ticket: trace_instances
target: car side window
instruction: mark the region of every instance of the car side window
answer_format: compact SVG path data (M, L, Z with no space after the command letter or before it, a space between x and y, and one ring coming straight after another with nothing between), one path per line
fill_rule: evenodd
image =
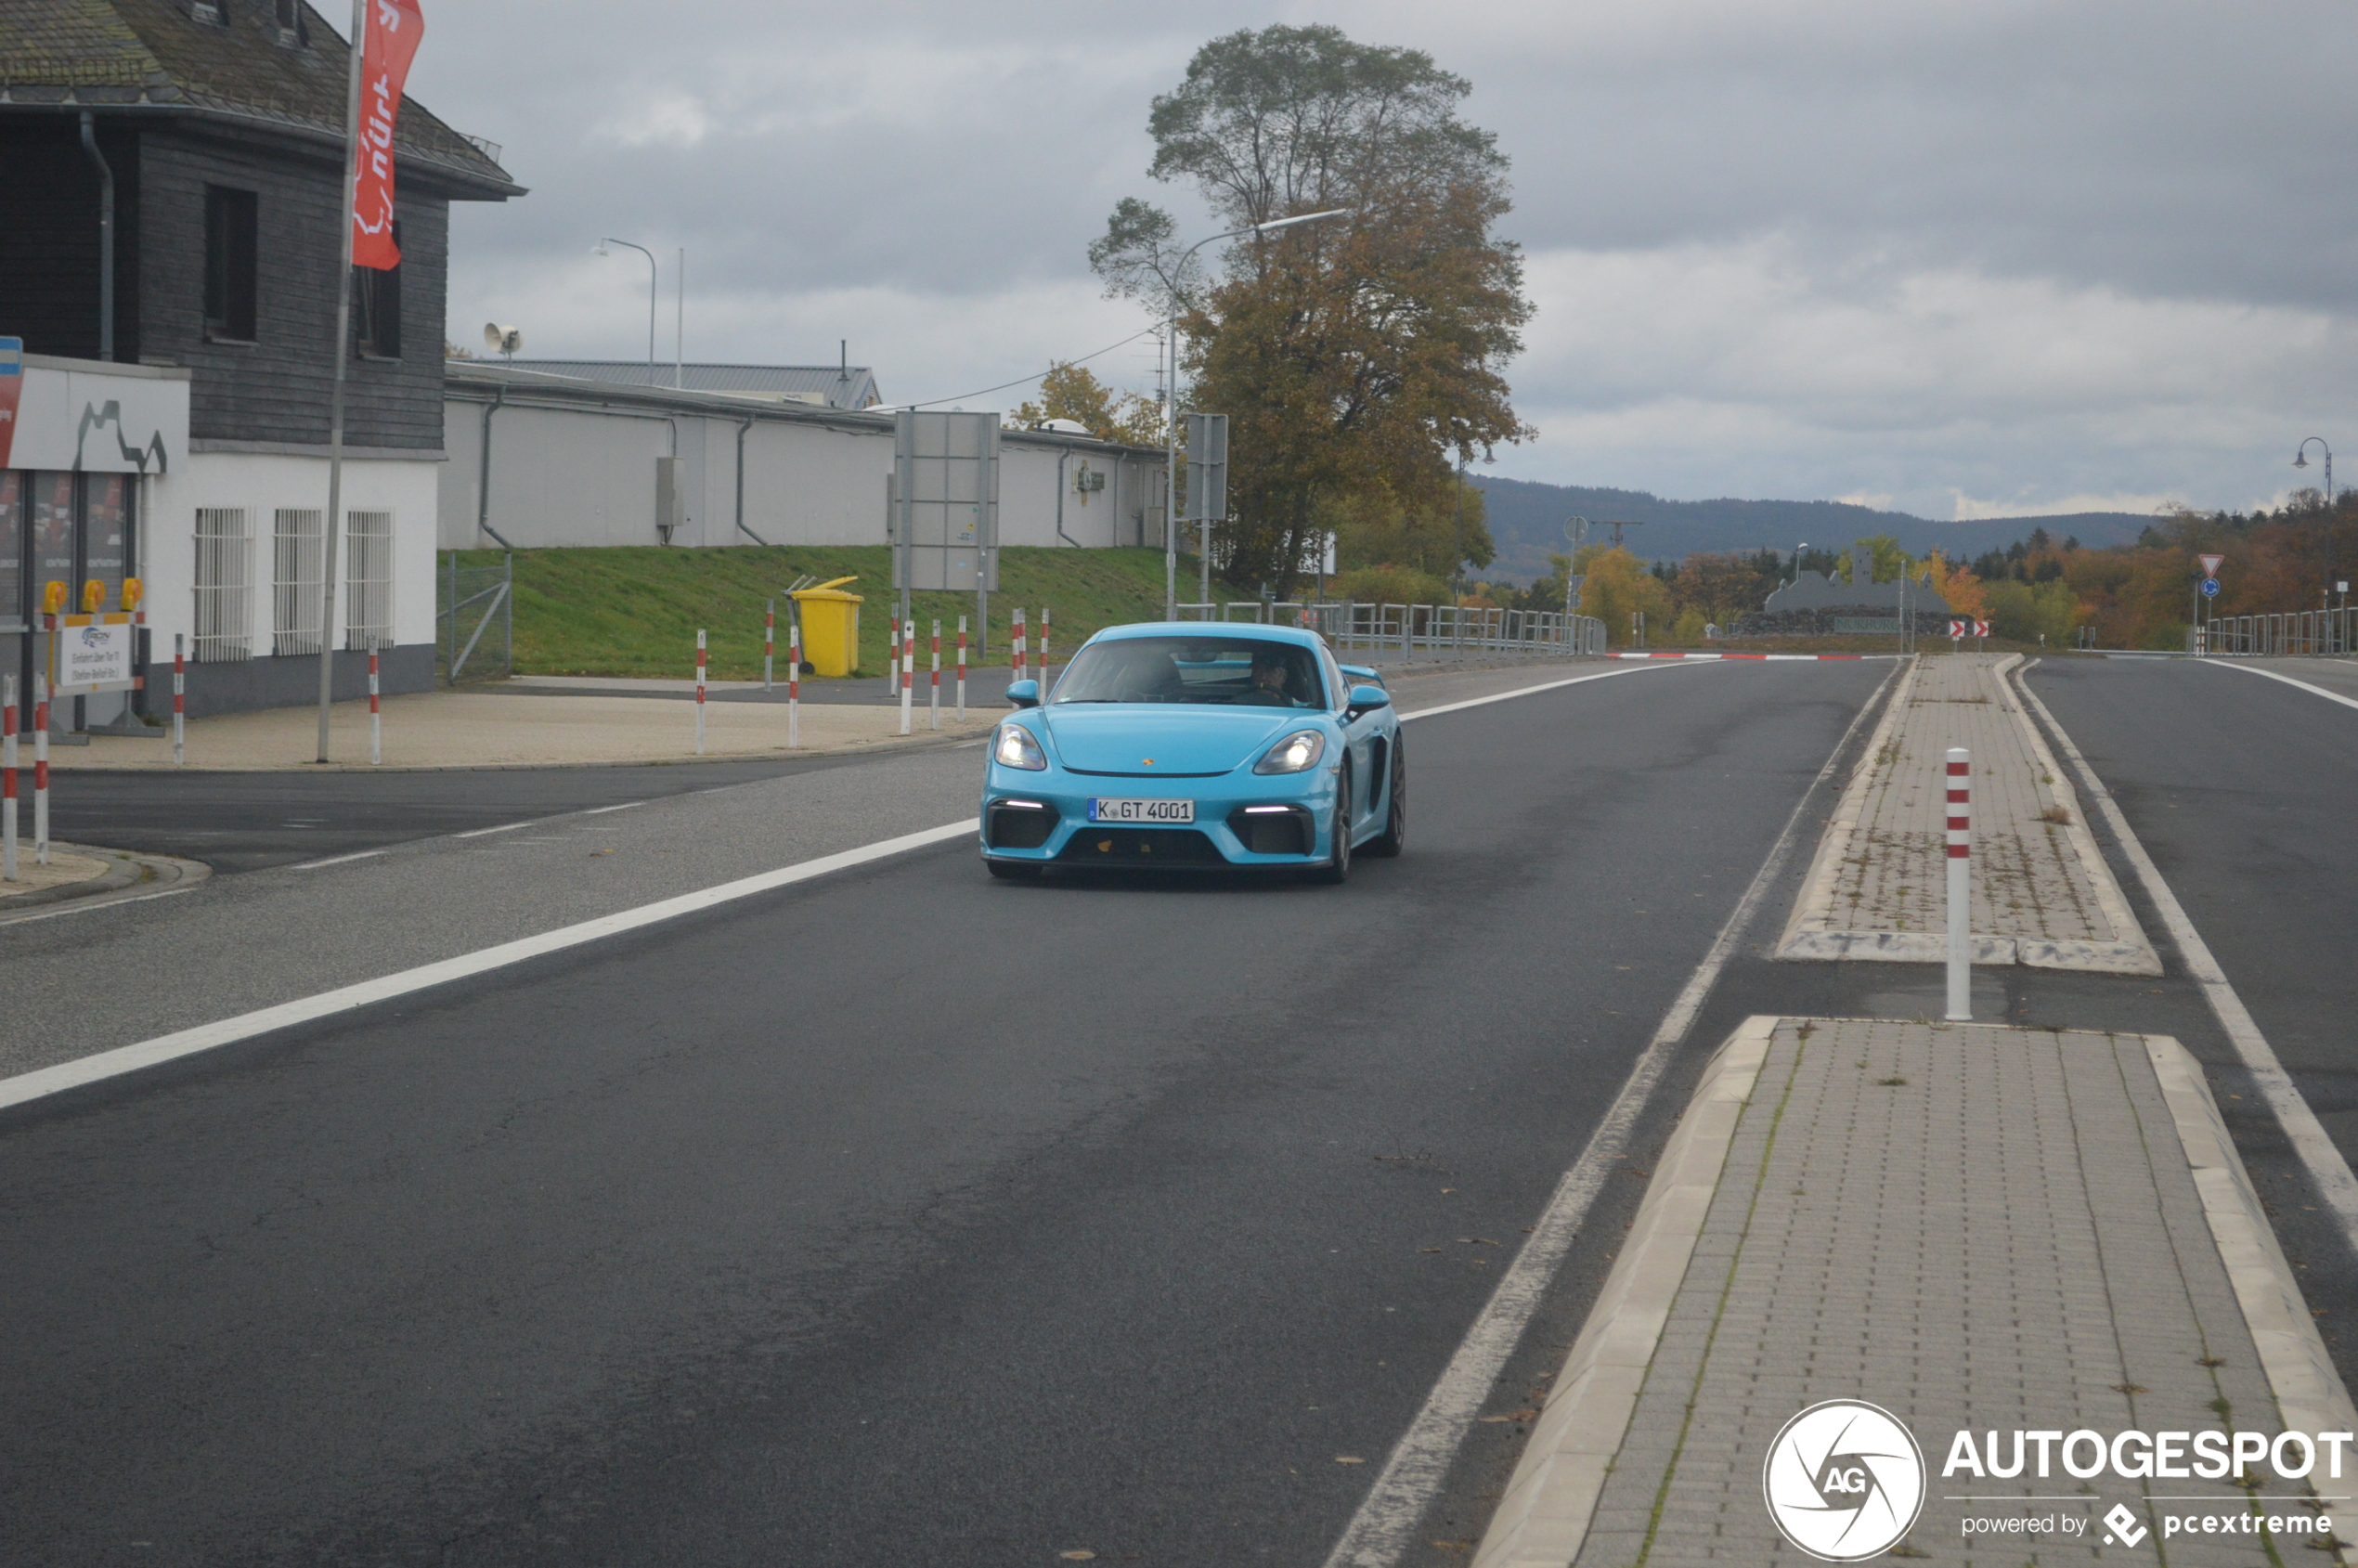
M1329 650L1321 645L1318 650L1320 664L1330 697L1329 707L1339 711L1347 706L1349 689Z

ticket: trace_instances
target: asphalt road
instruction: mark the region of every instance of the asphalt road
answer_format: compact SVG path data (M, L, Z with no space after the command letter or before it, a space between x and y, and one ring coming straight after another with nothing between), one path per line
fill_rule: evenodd
M1886 665L1655 667L1412 725L1416 841L1400 862L1362 862L1345 889L1257 883L995 885L963 844L915 854L0 1115L0 1560L45 1562L903 1564L1056 1562L1063 1550L1153 1563L1319 1562L1642 1045ZM1559 1356L1610 1242L1599 1244L1510 1378ZM1442 1515L1476 1513L1519 1428L1491 1425ZM623 852L681 802L604 818Z
M52 833L60 839L201 861L221 875L284 866L534 818L723 788L755 780L791 777L877 760L877 755L575 768L306 772L287 771L165 772L73 770L70 753L58 761L52 796ZM1514 658L1437 660L1427 657L1393 674L1405 703L1431 700L1434 690L1455 691L1483 671L1503 667L1508 680L1541 678L1567 665ZM970 671L969 709L1001 706L1011 671L1001 666ZM522 695L626 695L689 701L693 691L630 691L535 685L510 689ZM882 705L881 680L813 682L829 702ZM784 686L769 692L716 693L716 701L784 701Z

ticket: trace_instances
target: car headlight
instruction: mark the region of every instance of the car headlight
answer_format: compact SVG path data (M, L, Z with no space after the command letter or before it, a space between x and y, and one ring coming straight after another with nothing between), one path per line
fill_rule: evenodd
M1047 765L1043 752L1037 740L1024 726L1004 722L996 732L992 750L993 759L1003 766L1030 771L1044 771Z
M1323 734L1315 730L1302 730L1289 735L1270 750L1255 766L1253 771L1258 774L1280 774L1300 772L1315 767L1322 758L1326 744Z

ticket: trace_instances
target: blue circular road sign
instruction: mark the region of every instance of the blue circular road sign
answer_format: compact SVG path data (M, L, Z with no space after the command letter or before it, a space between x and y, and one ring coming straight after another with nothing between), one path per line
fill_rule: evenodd
M2216 597L2221 590L2220 582L2214 577L2206 577L2200 585L2200 591L2206 597Z

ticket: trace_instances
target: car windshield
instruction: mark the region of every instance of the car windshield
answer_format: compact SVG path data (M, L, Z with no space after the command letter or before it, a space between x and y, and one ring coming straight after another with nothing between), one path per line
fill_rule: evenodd
M1315 656L1310 648L1296 643L1210 635L1121 638L1093 642L1081 650L1056 686L1052 706L1082 703L1166 703L1307 708L1321 706Z

